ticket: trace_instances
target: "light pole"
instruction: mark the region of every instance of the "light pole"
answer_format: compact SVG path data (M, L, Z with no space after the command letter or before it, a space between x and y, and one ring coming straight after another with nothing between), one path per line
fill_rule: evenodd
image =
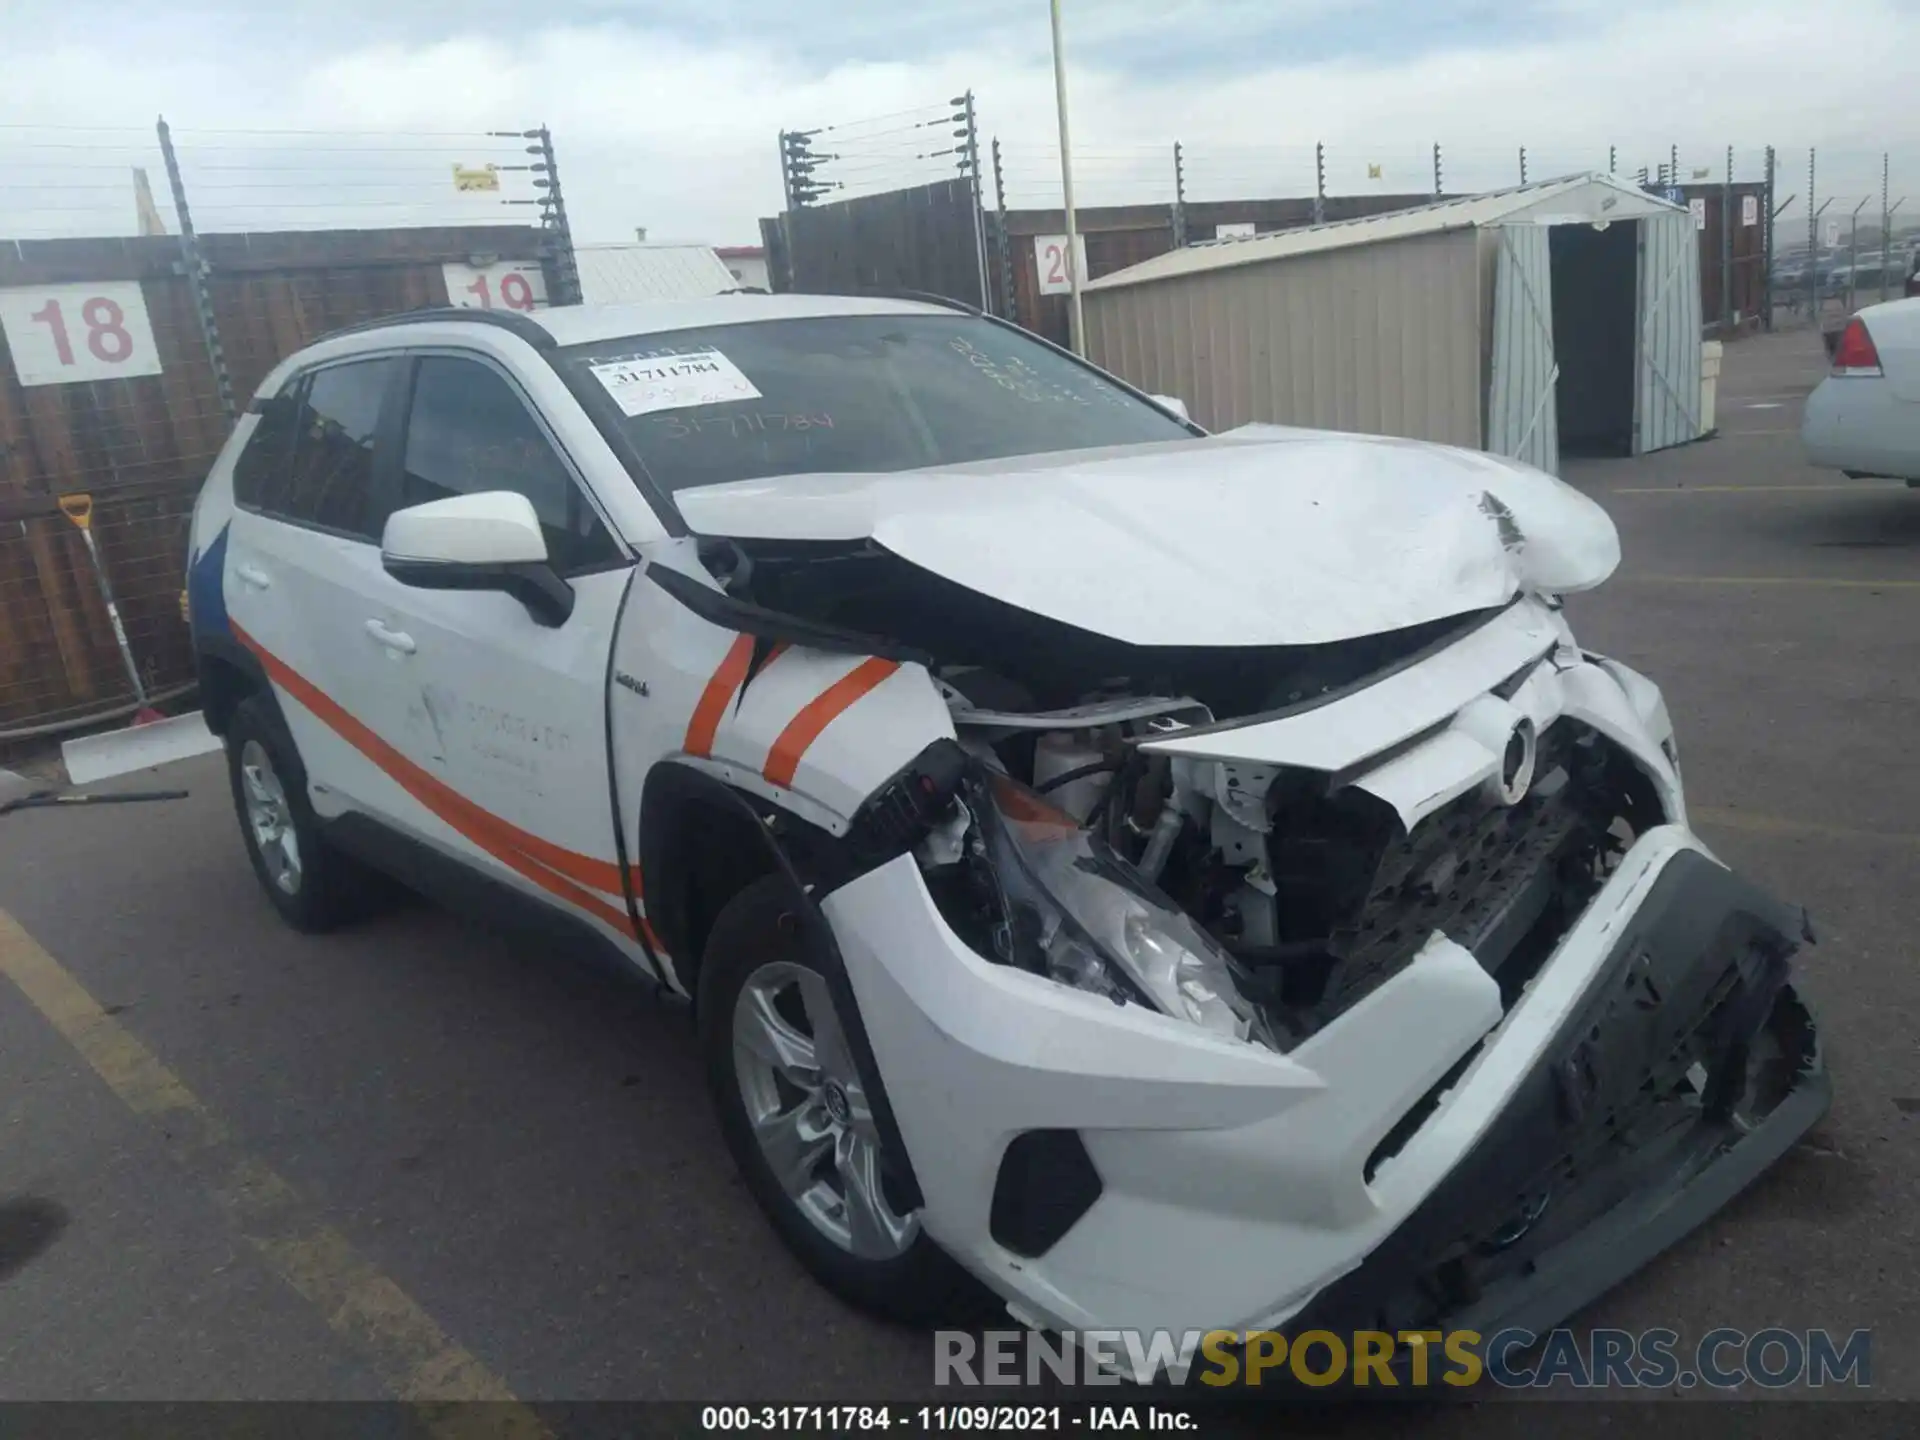
M1067 244L1067 263L1070 285L1070 344L1074 353L1085 356L1084 323L1080 268L1078 261L1078 233L1074 198L1067 95L1062 42L1061 0L1050 0L1052 36L1052 46L1061 157L1064 210Z

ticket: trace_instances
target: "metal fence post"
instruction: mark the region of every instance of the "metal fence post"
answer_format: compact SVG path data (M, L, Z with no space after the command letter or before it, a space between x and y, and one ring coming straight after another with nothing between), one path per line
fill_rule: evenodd
M1883 151L1881 199L1882 205L1880 233L1881 239L1881 267L1880 301L1884 302L1888 299L1890 270L1894 255L1891 230L1891 214L1889 204L1890 154Z
M1734 326L1733 282L1734 164L1734 149L1730 144L1727 148L1725 178L1723 188L1721 252L1721 328L1723 336Z
M1438 199L1444 195L1442 160L1442 147L1437 141L1433 146L1433 185L1435 198Z
M1849 313L1856 307L1858 251L1857 243L1859 214L1868 202L1869 197L1863 197L1851 212L1849 234L1849 256L1848 279L1846 295L1846 308Z
M574 246L550 130L543 126L521 132L492 132L503 135L517 135L535 143L527 147L527 153L535 158L531 167L534 187L542 193L536 202L540 208L540 219L543 232L542 259L549 272L552 303L558 305L584 304Z
M1762 202L1765 208L1764 222L1765 228L1762 237L1762 322L1764 330L1770 333L1774 330L1774 309L1773 276L1775 245L1775 209L1776 151L1770 144L1765 150L1765 169Z
M955 118L964 120L964 147L961 159L961 168L970 178L976 249L980 309L991 313L993 309L985 233L984 199L974 92L970 88L955 102L962 108Z
M1314 224L1324 223L1326 217L1325 202L1326 197L1324 155L1324 143L1317 142L1315 148L1316 188L1312 214Z
M1809 156L1807 206L1809 211L1808 230L1808 284L1810 317L1817 325L1820 312L1818 250L1818 233L1819 209L1815 207L1816 147L1809 147Z
M991 143L991 155L994 172L997 229L996 250L999 268L1001 306L1003 317L1019 323L1017 296L1012 270L1010 239L1007 226L1004 175L1000 142L996 136Z
M1180 142L1175 141L1173 148L1175 187L1175 200L1172 212L1172 236L1174 248L1184 248L1187 243L1187 230L1183 148Z
M181 261L191 292L222 409L231 424L237 417L237 411L208 283L208 268L200 252L191 218L182 174L167 122L162 117L157 120L156 130L178 219Z

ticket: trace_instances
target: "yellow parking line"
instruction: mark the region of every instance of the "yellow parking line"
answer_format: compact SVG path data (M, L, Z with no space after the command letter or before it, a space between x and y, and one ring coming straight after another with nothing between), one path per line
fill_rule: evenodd
M228 1129L147 1047L101 1007L91 994L5 911L0 911L0 971L136 1115L164 1120L158 1128L168 1154L204 1185L238 1230L278 1276L317 1308L331 1330L363 1355L397 1398L411 1403L425 1427L442 1440L466 1440L483 1435L508 1440L551 1440L545 1425L475 1358L453 1340L403 1290L308 1210L293 1187L262 1163L236 1150Z
M1706 807L1688 807L1689 820L1706 826L1763 835L1792 836L1840 840L1865 841L1920 848L1920 834L1913 833L1870 831L1745 811Z
M1920 589L1920 579L1889 579L1881 580L1796 576L1717 576L1695 575L1621 575L1618 580L1631 582L1726 586L1733 587L1758 586L1796 586L1875 590L1898 589Z
M1609 493L1627 495L1665 495L1755 493L1793 493L1902 490L1909 488L1902 481L1876 481L1872 482L1840 482L1824 484L1748 485L1704 485L1614 488Z

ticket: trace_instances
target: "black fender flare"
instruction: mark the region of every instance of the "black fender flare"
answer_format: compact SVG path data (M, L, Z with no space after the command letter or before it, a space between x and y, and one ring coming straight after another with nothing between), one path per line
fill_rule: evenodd
M719 836L753 846L753 853L731 874L753 880L772 873L783 876L806 940L825 972L857 1071L873 1102L875 1121L889 1157L897 1156L901 1199L911 1209L924 1203L907 1145L891 1106L835 935L787 846L748 797L712 774L667 760L654 766L644 782L639 827L638 857L648 922L668 955L683 957L676 967L689 993L697 993L698 949L704 941L699 918L692 910L693 882L703 855L688 843L690 835Z

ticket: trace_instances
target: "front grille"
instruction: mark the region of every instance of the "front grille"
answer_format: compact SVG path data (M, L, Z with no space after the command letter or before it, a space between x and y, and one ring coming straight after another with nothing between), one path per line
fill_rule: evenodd
M1424 819L1408 834L1376 817L1372 836L1345 851L1345 870L1371 874L1363 889L1351 886L1341 912L1326 917L1328 966L1324 986L1307 1013L1309 1029L1321 1028L1405 968L1436 930L1471 950L1494 972L1550 911L1558 917L1563 864L1588 855L1608 812L1595 793L1595 775L1605 767L1604 742L1584 727L1562 721L1540 737L1535 783L1523 801L1508 808L1473 790ZM1348 792L1357 804L1378 805L1358 792Z

